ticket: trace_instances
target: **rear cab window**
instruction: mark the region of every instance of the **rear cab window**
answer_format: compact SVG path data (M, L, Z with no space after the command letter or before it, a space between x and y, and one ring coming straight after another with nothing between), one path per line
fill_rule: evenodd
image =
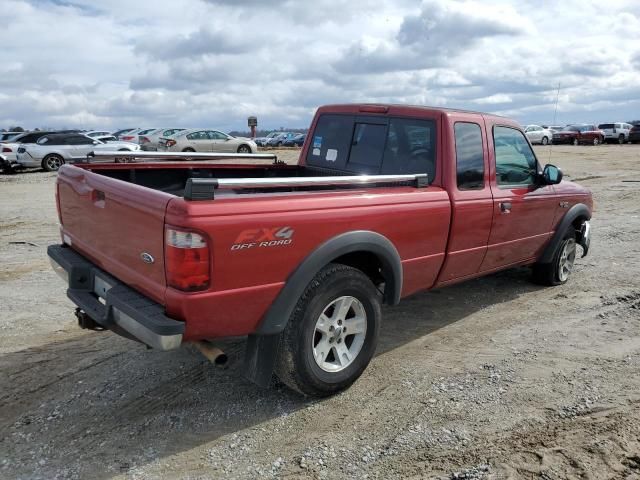
M311 139L305 163L310 166L359 174L427 174L429 183L433 182L436 171L436 130L435 121L430 119L336 114L322 114L318 120Z
M457 186L459 190L481 190L485 187L484 178L484 154L481 128L479 124L467 122L456 122L454 126L456 158L456 168Z

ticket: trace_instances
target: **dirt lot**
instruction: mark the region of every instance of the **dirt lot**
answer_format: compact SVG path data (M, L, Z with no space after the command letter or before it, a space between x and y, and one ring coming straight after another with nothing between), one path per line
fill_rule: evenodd
M464 478L594 478L640 478L640 146L611 146L593 147L553 147L550 157L570 177L593 189L596 204L591 255L578 261L573 277L565 287L544 288L530 284L528 269L516 269L442 290L416 295L385 311L379 352L363 376L348 392L322 401L305 400L275 383L269 390L261 390L239 377L242 343L226 344L232 362L224 369L214 368L190 347L167 353L153 352L109 333L92 333L78 329L62 282L49 270L45 246L58 240L53 188L55 174L36 172L0 177L0 478ZM536 150L544 163L549 159L549 148Z

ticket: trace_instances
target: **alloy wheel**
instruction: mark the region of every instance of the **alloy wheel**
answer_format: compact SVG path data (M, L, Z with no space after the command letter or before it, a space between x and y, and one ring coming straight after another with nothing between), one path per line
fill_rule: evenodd
M575 260L576 254L576 243L575 239L571 238L567 240L563 245L558 264L558 278L561 282L565 282L568 278L573 268Z

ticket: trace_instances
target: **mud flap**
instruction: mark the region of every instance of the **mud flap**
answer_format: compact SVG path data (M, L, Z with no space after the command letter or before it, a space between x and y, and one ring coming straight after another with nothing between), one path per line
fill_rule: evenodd
M248 336L245 355L244 370L244 376L249 380L261 387L266 388L270 384L278 350L280 334L264 335L257 335L253 334Z

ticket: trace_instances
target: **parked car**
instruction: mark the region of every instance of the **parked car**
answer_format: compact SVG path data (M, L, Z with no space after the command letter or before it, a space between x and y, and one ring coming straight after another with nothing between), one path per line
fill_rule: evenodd
M260 146L266 146L267 142L272 138L281 134L283 132L275 131L274 131L263 137L256 137L254 140L255 143Z
M614 123L605 123L598 125L598 128L604 132L605 142L615 142L621 144L626 143L629 139L629 133L633 125L625 122L616 122Z
M638 123L632 123L632 127L629 132L629 142L634 144L636 143L640 143L640 122L636 122Z
M142 150L149 151L158 151L158 142L161 137L169 137L173 135L178 132L185 130L184 128L160 128L152 131L146 134L141 134L139 138L139 142L141 146Z
M283 146L296 146L301 147L303 144L306 138L306 134L298 134L284 141Z
M278 135L268 139L265 145L267 146L276 147L283 146L284 142L294 137L296 134L289 132L283 132Z
M112 132L112 135L119 139L120 139L120 136L138 129L134 128L126 128L128 129L123 129Z
M550 130L537 125L527 125L524 130L525 134L529 140L533 144L539 144L546 145L550 143L553 137L553 132Z
M113 135L110 131L104 131L95 130L91 131L83 132L83 134L92 138L108 136Z
M129 132L122 134L118 138L119 140L139 144L140 142L140 137L146 135L158 128L145 128L143 129L135 129Z
M553 134L553 144L571 144L575 145L584 144L598 145L604 143L604 132L595 127L595 125L587 124L582 125L570 125L566 127L561 131Z
M557 126L557 125L555 126L548 126L544 128L546 128L554 133L562 131L566 127L562 126Z
M210 341L223 337L247 336L244 375L261 385L270 385L273 370L286 385L309 396L325 396L344 390L360 376L375 353L380 328L382 303L393 305L415 292L441 287L516 266L532 266L535 281L552 286L568 281L582 245L583 256L589 251L592 198L588 189L564 180L557 166L542 166L517 122L488 114L424 107L368 104L326 106L317 110L298 165L236 165L190 162L169 168L165 164L63 165L57 178L57 205L64 244L47 248L54 269L69 286L66 294L77 307L80 327L98 330L106 328L160 350L169 350L191 341L212 353ZM104 208L97 208L91 192L98 190Z
M16 165L17 155L17 151L21 144L26 143L34 143L43 136L59 132L53 131L36 131L30 132L21 133L9 140L0 143L0 152L6 157L5 170L9 169Z
M237 138L216 130L206 129L188 129L176 133L168 137L160 137L158 144L158 151L191 152L250 153L257 153L257 146L252 140L244 138Z
M25 132L0 132L0 142L10 141L10 140L23 133Z
M18 148L16 161L19 166L27 168L41 167L48 171L56 171L65 163L80 159L85 159L88 153L95 151L136 151L140 149L139 145L128 142L105 142L80 134L50 134L40 137L35 144L23 144Z

